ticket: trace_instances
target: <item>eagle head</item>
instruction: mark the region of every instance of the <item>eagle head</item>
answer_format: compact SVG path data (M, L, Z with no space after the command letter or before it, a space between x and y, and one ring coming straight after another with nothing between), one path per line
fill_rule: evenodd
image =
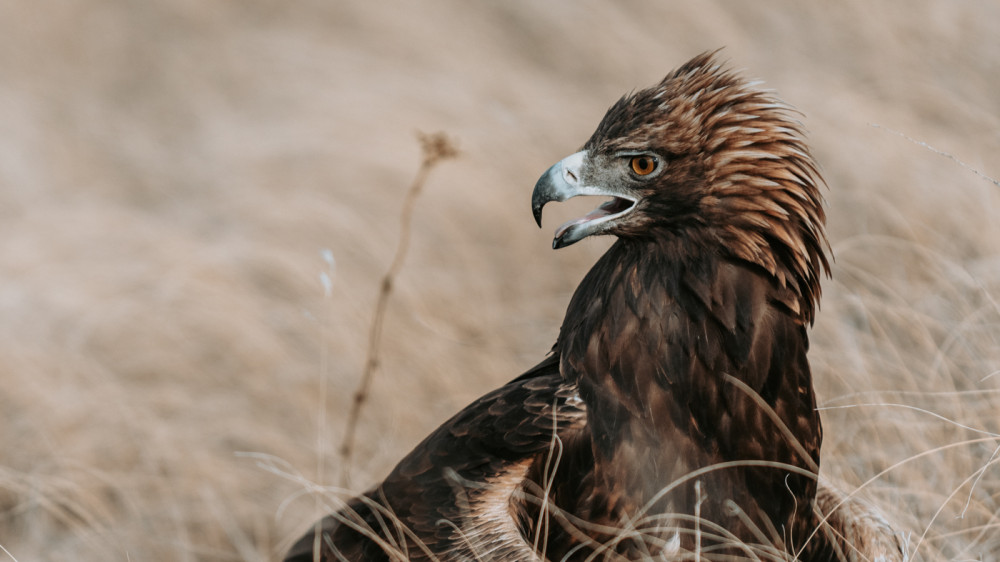
M693 247L759 266L799 295L808 318L819 294L819 277L829 270L820 175L805 143L795 112L772 94L722 66L712 52L698 56L664 78L659 84L623 97L610 108L583 149L556 163L539 178L532 196L533 213L540 226L544 204L587 194L612 198L589 213L557 227L552 247L561 248L593 235L613 234L623 241L645 239L678 242L672 247Z

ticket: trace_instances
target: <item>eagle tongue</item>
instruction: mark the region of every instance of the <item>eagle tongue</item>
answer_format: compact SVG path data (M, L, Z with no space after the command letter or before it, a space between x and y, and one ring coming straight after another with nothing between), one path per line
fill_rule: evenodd
M607 204L604 204L581 217L569 221L559 226L555 233L555 238L561 238L563 234L573 226L586 223L611 214L608 210L604 208Z
M560 238L567 230L576 225L584 224L591 221L608 216L619 210L617 209L619 202L618 198L613 198L590 212L583 216L569 221L559 226L555 233L555 238Z

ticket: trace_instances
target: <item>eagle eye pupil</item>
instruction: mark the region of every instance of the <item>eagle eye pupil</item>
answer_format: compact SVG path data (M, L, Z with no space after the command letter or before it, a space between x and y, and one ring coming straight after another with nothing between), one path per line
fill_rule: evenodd
M644 176L653 172L656 167L656 161L652 157L646 156L636 156L631 159L631 167L634 173L640 176Z

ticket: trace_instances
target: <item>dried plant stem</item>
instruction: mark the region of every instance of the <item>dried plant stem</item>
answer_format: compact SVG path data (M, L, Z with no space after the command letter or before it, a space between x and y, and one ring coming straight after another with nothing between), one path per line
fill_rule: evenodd
M353 396L344 437L340 450L341 469L340 474L341 486L346 487L355 445L355 439L358 421L363 407L367 400L374 375L379 365L379 354L385 313L392 290L394 281L402 266L409 248L412 216L416 200L422 190L430 171L441 161L457 156L458 152L455 146L443 133L425 134L419 133L418 137L422 148L423 158L414 180L408 189L401 213L399 239L394 257L380 284L380 289L370 328L367 357L360 382Z
M702 482L698 479L695 483L696 498L695 511L695 560L699 562L701 561L702 533L700 525L701 521L700 512L701 506L705 498L702 496Z
M870 123L871 127L882 129L901 137L930 151L950 159L966 169L999 187L1000 187L1000 181L990 176L983 173L950 153L936 148L923 141L915 139L906 134L888 127L875 123Z

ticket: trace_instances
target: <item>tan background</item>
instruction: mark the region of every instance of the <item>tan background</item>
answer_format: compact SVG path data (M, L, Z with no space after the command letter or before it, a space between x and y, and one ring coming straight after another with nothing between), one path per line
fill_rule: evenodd
M797 2L515 1L339 2L50 0L0 4L0 544L19 560L263 560L275 558L317 513L303 479L332 485L346 472L355 491L381 478L407 449L455 410L537 362L551 346L571 291L607 242L594 240L554 253L548 245L557 222L590 205L549 210L544 229L534 228L527 200L540 172L581 145L609 105L625 92L651 84L694 54L725 46L723 56L800 109L829 186L830 236L838 259L813 336L813 362L824 407L827 431L824 470L854 486L908 458L865 488L907 529L919 556L940 548L949 559L994 559L998 554L999 469L991 461L1000 428L1000 188L954 161L890 132L894 130L948 152L987 176L1000 178L1000 4L994 0ZM377 285L396 248L402 199L421 158L415 132L441 130L456 138L464 155L435 169L415 209L412 246L388 310L381 370L361 422L361 445L353 467L340 467L335 453L362 365ZM330 392L324 409L319 400L323 376ZM332 276L332 291L324 296L322 273Z

